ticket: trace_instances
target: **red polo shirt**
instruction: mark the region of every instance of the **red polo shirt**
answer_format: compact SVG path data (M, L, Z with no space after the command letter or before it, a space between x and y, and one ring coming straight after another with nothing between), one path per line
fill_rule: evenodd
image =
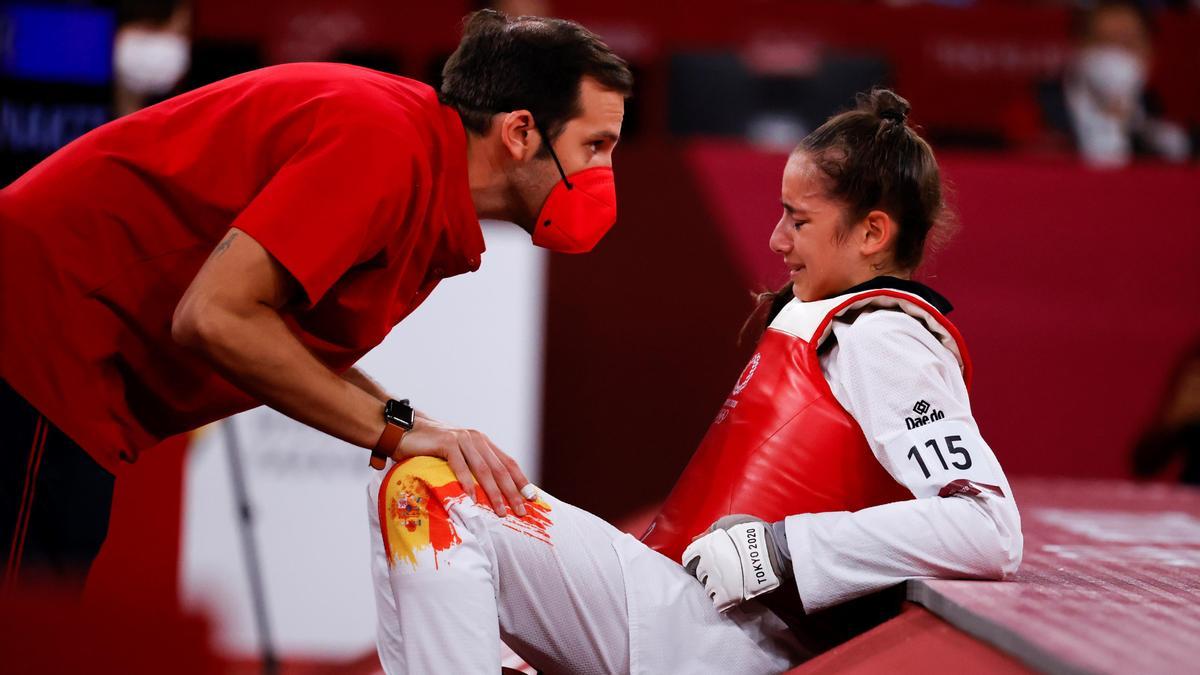
M455 111L439 104L434 91L422 83L357 67L332 64L293 64L253 71L185 94L103 126L60 150L0 193L0 376L110 471L165 438L259 404L215 373L205 360L173 343L170 330L174 308L204 261L231 227L240 228L260 243L299 281L306 297L284 312L288 325L305 346L334 371L344 371L378 343L446 277L478 269L484 244L467 181L465 132Z

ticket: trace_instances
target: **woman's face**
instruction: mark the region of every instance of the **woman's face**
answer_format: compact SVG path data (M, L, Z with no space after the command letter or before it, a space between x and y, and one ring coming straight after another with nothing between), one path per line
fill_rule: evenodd
M861 224L845 225L845 206L827 196L828 177L802 152L796 152L789 158L782 180L782 203L784 211L769 240L770 249L782 256L790 274L795 296L804 301L823 299L872 278L875 274L857 242L856 232Z

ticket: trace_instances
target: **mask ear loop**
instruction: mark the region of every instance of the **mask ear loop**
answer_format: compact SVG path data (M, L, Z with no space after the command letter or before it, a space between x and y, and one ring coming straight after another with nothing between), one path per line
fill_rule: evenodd
M569 180L554 150L549 135L543 129L540 124L535 119L535 126L542 138L542 140L556 165L562 180L568 190L573 190L573 186Z

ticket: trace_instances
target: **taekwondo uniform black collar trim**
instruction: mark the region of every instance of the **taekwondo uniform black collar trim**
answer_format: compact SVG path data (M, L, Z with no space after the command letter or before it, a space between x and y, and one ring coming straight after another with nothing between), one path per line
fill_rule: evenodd
M888 289L899 290L916 295L927 302L944 315L950 313L953 309L952 304L943 296L924 284L910 280L885 275L876 277L835 295L844 295L871 290Z

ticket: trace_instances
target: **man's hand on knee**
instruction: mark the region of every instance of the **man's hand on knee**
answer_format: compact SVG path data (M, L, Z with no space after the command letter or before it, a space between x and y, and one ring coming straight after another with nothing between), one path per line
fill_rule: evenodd
M790 557L780 547L786 548L786 541L779 542L771 524L748 515L736 514L718 519L706 533L696 538L685 550L681 561L689 573L702 583L718 610L724 612L744 601L774 590L792 576Z
M393 457L397 462L415 456L430 456L445 459L466 493L472 495L476 479L496 513L502 517L506 515L506 502L519 517L527 514L524 502L536 498L537 492L516 462L493 443L486 435L474 430L451 427L421 414L413 429L405 433Z

